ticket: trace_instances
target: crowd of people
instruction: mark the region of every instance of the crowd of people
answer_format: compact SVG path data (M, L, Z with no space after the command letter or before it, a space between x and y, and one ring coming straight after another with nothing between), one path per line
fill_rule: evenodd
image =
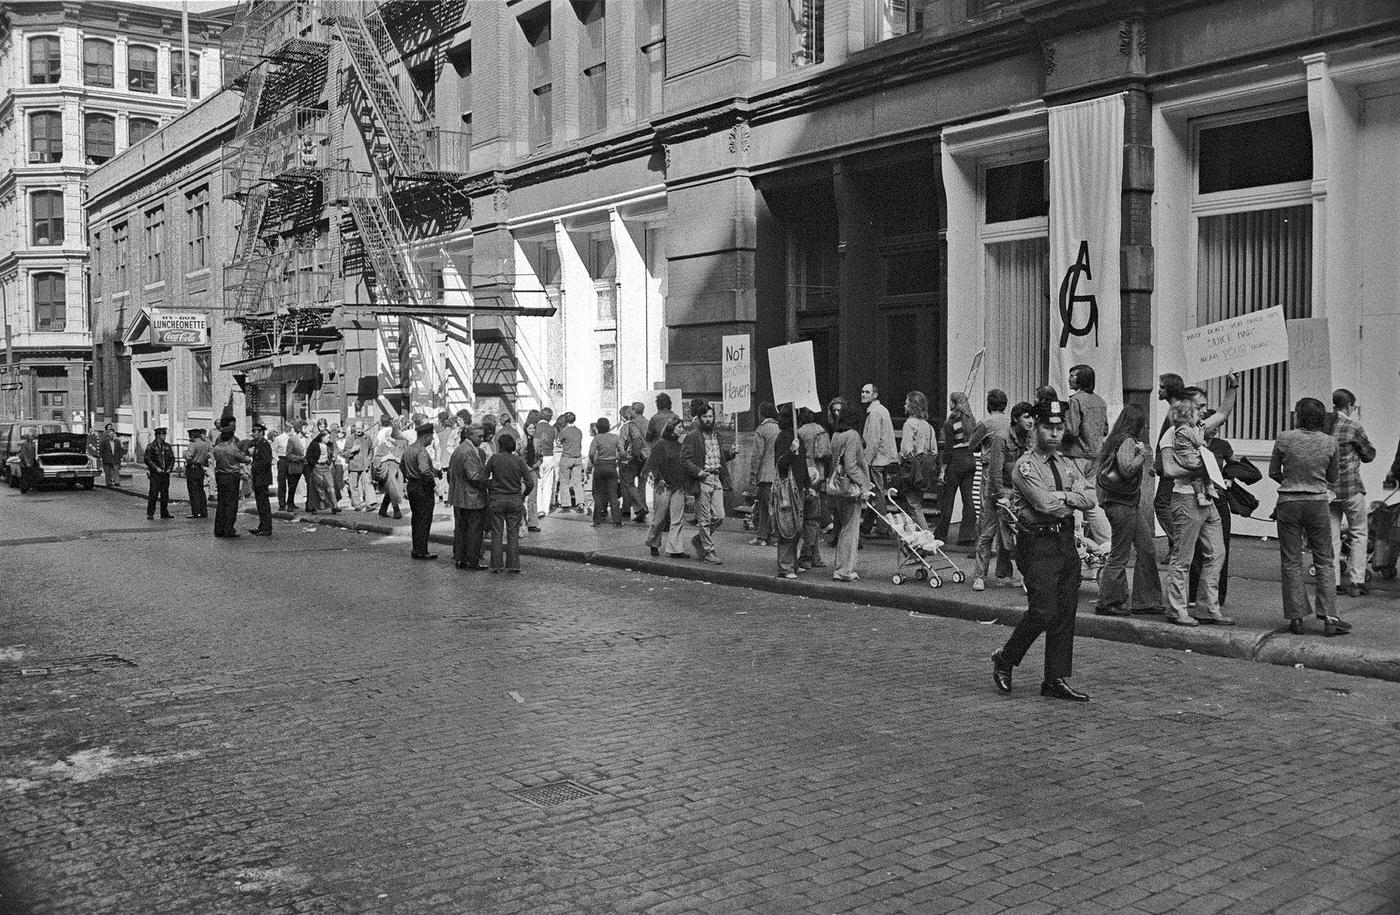
M944 546L960 501L962 515L957 544L970 550L972 590L996 586L1036 590L1057 582L1041 603L1067 603L1070 586L1058 569L1036 577L1030 570L1061 560L1074 568L1074 603L1084 558L1101 566L1095 613L1107 616L1160 614L1168 624L1228 626L1230 518L1258 507L1248 487L1264 475L1220 435L1238 401L1238 378L1227 376L1219 405L1174 374L1162 374L1157 394L1168 410L1160 431L1149 438L1147 409L1130 402L1111 423L1091 365L1071 368L1067 401L1048 385L1013 406L1004 390L989 390L981 418L961 391L950 395L946 418L935 426L923 392L905 395L901 436L874 383L861 387L859 408L836 396L823 414L762 402L745 468L735 468L735 436L717 429L712 404L697 398L678 414L666 393L657 394L652 416L641 402L590 423L587 439L571 412L531 409L519 426L509 412L475 419L469 411L379 419L379 425L291 422L270 438L259 423L248 441L238 441L230 418L210 445L197 430L183 456L191 517L207 517L206 475L212 471L220 509L214 535L232 538L240 487L258 503L259 525L250 533L269 537L273 479L278 509L315 512L366 511L401 519L407 502L415 559L432 560L427 537L437 503L447 503L454 517L454 564L463 569L482 569L490 533L489 568L518 572L521 528L534 533L549 512L590 513L593 525L646 524L651 555L722 564L714 535L741 494L752 508L752 546L776 547L776 575L788 579L827 566L838 583L859 581L858 552L864 539L899 536L897 514ZM1351 631L1336 609L1336 596L1365 594L1367 502L1358 467L1376 458L1350 391L1338 389L1330 412L1313 397L1297 402L1294 427L1279 436L1267 473L1279 484L1277 511L1286 626L1301 634L1307 616L1316 616L1329 637ZM143 455L151 482L146 514L168 516L168 481L177 461L162 429ZM1158 523L1168 536L1165 574L1159 572L1155 534ZM1316 598L1310 603L1304 585L1308 561L1316 568ZM1047 683L1067 678L1067 661L1047 670ZM1348 581L1339 583L1343 542Z

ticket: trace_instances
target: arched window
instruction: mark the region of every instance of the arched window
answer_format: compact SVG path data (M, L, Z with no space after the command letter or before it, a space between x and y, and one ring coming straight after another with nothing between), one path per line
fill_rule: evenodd
M61 53L59 37L54 36L40 36L29 39L29 83L34 84L50 84L59 82L61 75Z
M84 120L84 133L85 137L84 150L86 164L102 164L115 156L115 118L109 115L97 114L87 114Z
M114 88L114 50L111 42L97 39L85 39L83 43L83 81L86 86Z
M153 133L158 129L158 123L154 120L134 117L129 120L129 145L134 145Z
M157 49L148 46L132 45L128 49L128 88L132 91L153 94L157 93Z
M42 190L31 193L32 232L33 244L37 246L60 245L64 243L64 202L62 190Z
M58 112L34 112L29 115L29 128L30 132L29 159L30 163L57 163L63 160L62 118Z
M33 273L33 295L35 330L42 332L60 332L66 329L66 295L64 274L57 272Z

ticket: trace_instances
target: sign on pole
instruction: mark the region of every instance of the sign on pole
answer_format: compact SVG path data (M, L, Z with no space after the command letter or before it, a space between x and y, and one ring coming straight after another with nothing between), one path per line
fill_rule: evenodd
M810 340L768 349L770 374L775 404L792 403L794 408L806 407L820 414L823 409L816 387L813 344Z
M1186 358L1186 377L1193 381L1203 381L1231 373L1244 371L1289 360L1289 341L1282 307L1273 307L1189 330L1183 334L1183 346Z
M752 397L752 364L751 337L747 334L722 336L722 356L721 369L723 412L730 415L748 411L751 407Z
M1289 403L1294 403L1303 397L1315 397L1330 405L1333 383L1328 318L1311 318L1290 320L1286 322L1289 356L1288 374L1289 382Z

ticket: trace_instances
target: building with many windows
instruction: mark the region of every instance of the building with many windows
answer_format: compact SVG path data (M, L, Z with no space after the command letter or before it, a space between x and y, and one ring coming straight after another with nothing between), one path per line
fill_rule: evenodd
M83 182L90 171L144 140L220 82L218 39L228 20L213 16L190 16L187 48L179 8L135 3L40 2L0 3L0 274L0 305L4 305L3 349L0 353L0 416L70 419L88 413L92 342L87 303L87 247L81 207Z
M242 342L239 327L222 322L223 271L236 230L234 209L222 196L222 149L233 136L241 100L233 93L222 89L88 175L84 210L91 255L89 266L94 375L92 412L96 422L116 422L119 432L143 443L157 426L170 428L172 442L183 442L188 428L209 429L226 406L242 398L230 375L216 371L225 350Z

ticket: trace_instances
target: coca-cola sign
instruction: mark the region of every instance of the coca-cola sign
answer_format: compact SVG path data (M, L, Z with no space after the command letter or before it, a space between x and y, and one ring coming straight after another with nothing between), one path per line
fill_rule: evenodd
M200 346L208 343L207 315L199 313L152 312L150 316L152 332L152 342L158 345L175 346Z

